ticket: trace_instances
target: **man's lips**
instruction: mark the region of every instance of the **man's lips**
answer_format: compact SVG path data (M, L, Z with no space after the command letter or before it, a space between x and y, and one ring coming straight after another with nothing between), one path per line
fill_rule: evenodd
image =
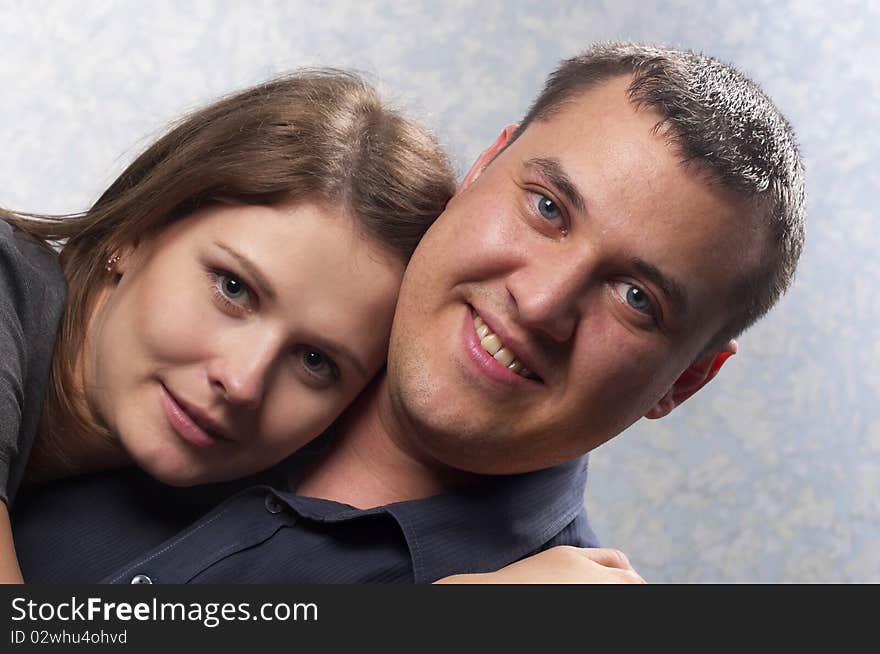
M187 441L199 447L210 447L222 440L228 440L221 430L201 425L206 422L206 418L202 416L192 407L187 406L183 401L177 399L164 385L160 383L160 400L166 417L174 431Z
M482 314L474 306L469 307L477 337L487 353L513 372L527 379L539 382L543 381L539 375L532 371L536 370L535 360L532 353L523 340L514 338L512 332L506 328L498 317L488 313Z
M468 357L471 361L482 374L494 383L509 387L526 387L541 383L540 380L522 376L491 355L482 344L475 326L470 306L465 313L462 329L463 344Z

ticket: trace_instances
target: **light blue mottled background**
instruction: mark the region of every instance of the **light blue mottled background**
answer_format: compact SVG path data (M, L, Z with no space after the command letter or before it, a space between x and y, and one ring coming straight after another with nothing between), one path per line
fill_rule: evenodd
M713 385L664 421L640 423L594 453L587 502L603 543L623 549L648 581L815 582L880 580L880 304L873 294L880 280L875 210L880 146L880 11L877 2L685 2L584 1L328 2L305 1L89 2L1 1L0 6L0 204L36 211L65 212L83 210L162 126L183 111L218 95L292 67L309 64L349 66L375 74L398 99L437 130L461 172L506 123L520 118L546 73L561 59L595 40L622 39L663 42L702 50L739 65L768 91L797 128L808 168L809 210L808 241L795 287L775 311L741 340L742 349Z

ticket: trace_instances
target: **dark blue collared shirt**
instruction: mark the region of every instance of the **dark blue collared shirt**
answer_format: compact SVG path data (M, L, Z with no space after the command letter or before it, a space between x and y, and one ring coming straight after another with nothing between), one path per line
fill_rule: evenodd
M529 474L489 477L465 492L450 493L363 510L331 501L293 495L281 475L271 473L237 483L190 489L168 488L134 470L85 477L53 484L22 496L11 519L24 580L37 583L429 583L451 574L493 571L528 555L556 545L597 546L582 505L588 466L586 456L559 466Z

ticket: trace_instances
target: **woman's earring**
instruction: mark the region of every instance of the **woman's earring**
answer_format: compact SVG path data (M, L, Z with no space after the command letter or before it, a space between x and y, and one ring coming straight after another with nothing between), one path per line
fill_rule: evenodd
M115 254L107 260L106 271L112 273L114 268L121 258L119 254Z

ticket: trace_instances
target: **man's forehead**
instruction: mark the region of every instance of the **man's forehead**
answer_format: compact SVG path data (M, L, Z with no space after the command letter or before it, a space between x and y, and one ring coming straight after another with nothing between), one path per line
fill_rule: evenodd
M631 75L621 75L597 82L581 90L574 91L559 102L558 106L538 117L522 133L527 134L530 128L542 125L564 130L569 134L580 131L589 132L599 124L606 129L613 124L622 126L635 116L643 117L650 132L663 120L659 113L650 107L636 104L630 99L629 90L632 79Z
M530 124L513 146L521 166L530 166L547 161L542 167L545 174L552 174L557 170L563 171L567 177L577 182L586 175L593 186L599 183L617 183L620 192L633 189L637 183L655 184L659 174L678 173L684 163L672 139L656 128L661 121L660 115L651 109L637 108L627 98L625 83L606 86L588 90L569 100L564 107L545 118Z

